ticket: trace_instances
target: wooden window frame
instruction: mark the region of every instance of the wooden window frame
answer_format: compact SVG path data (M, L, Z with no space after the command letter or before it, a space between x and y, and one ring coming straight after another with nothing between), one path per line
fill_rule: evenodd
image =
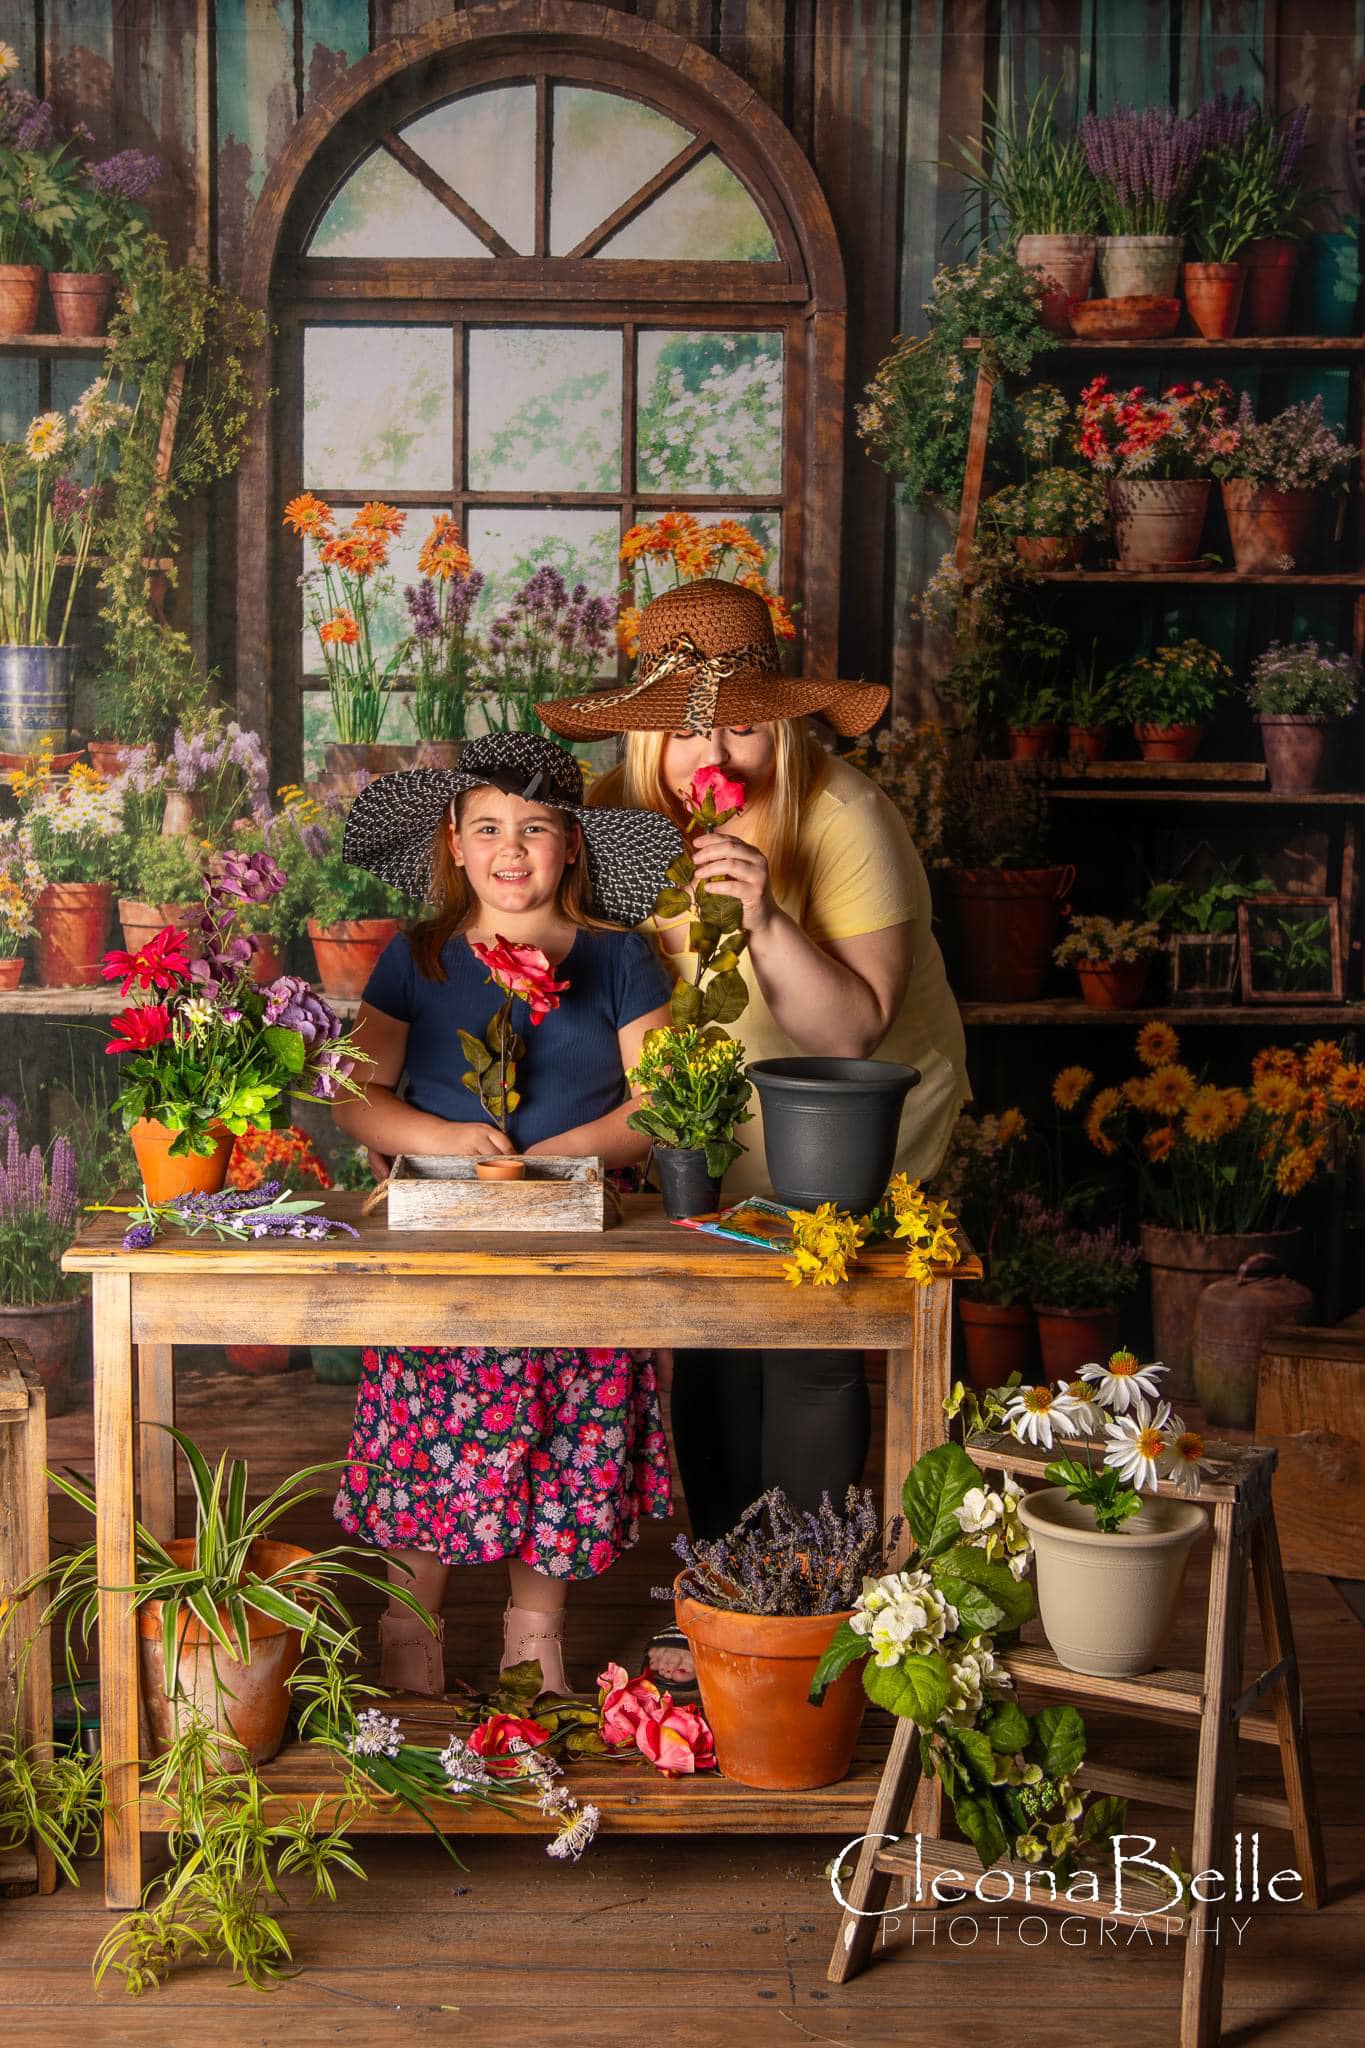
M345 74L295 129L256 206L244 261L244 297L272 314L272 341L256 368L259 392L270 399L239 475L236 680L239 715L269 734L276 776L299 773L303 700L297 585L302 548L279 528L280 508L305 481L302 471L302 328L311 325L433 325L453 329L453 490L384 493L386 500L415 507L449 506L463 526L469 507L616 510L624 526L680 502L695 510L776 511L782 520L781 587L800 620L802 673L833 674L837 644L845 311L843 275L832 220L809 166L778 117L724 65L679 37L638 19L616 17L607 36L601 10L569 0L522 0L512 7L477 7L377 53ZM396 131L427 111L479 88L530 82L536 103L534 253L520 256L432 171L413 174L487 246L489 255L454 259L313 259L301 253L339 188L376 146L414 170ZM471 491L463 475L466 338L469 326L606 327L623 332L622 480L612 493ZM649 328L753 330L782 333L784 450L780 489L771 493L646 493L635 488L636 336ZM564 257L549 255L549 90L556 80L639 99L688 128L694 138ZM590 253L711 152L740 176L769 225L778 260L759 263L640 262ZM333 491L338 506L361 501L361 491Z

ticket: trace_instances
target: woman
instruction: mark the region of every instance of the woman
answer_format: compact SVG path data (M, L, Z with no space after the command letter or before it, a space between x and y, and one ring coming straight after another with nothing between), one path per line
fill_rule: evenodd
M748 943L740 965L751 996L732 1030L753 1060L801 1053L894 1059L921 1070L902 1121L895 1168L921 1179L936 1170L967 1088L962 1027L933 932L925 872L898 811L867 777L823 751L804 719L818 710L843 737L869 729L886 705L882 687L784 678L764 597L730 582L694 581L659 596L642 612L637 680L630 688L540 706L543 722L570 739L624 734L623 764L593 790L594 802L641 805L683 820L685 793L697 768L713 762L746 787L746 807L724 830L699 837L693 849L698 877L740 900ZM837 1501L862 1477L869 1435L868 1397L859 1353L775 1349L758 1353L682 1352L675 1359L671 1401L675 1448L695 1534L721 1535L763 1490L779 1484L797 1504L814 1509L825 1490ZM766 1189L761 1110L756 1097L744 1152L727 1175L726 1199ZM688 973L685 918L660 932L671 966Z

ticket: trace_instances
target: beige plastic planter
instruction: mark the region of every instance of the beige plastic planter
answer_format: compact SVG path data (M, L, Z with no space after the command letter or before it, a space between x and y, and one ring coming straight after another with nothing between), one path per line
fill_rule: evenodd
M1050 1488L1024 1496L1018 1509L1035 1547L1039 1612L1048 1642L1064 1667L1084 1674L1117 1677L1140 1674L1152 1668L1172 1621L1191 1546L1207 1527L1206 1511L1188 1502L1164 1496L1148 1496L1140 1513L1111 1535L1098 1532L1090 1509L1067 1498L1063 1488Z

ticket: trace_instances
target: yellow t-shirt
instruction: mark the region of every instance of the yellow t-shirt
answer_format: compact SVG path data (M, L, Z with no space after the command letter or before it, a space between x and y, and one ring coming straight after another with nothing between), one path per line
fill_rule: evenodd
M844 761L832 757L824 785L807 805L799 833L796 865L805 882L779 904L816 944L843 940L910 922L914 936L912 966L902 1006L873 1056L918 1067L923 1078L905 1099L895 1166L913 1178L928 1178L940 1164L957 1111L968 1095L963 1028L932 929L930 892L924 868L899 811L872 781ZM773 1019L746 951L739 967L751 994L747 1009L728 1029L752 1060L797 1055L803 1050ZM751 1101L752 1119L736 1130L746 1149L727 1172L723 1195L727 1201L770 1190L764 1155L761 1106L756 1091ZM696 971L693 955L665 953L669 966L688 974Z

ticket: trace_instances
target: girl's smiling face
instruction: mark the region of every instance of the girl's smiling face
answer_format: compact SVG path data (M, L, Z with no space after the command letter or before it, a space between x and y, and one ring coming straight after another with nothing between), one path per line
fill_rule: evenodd
M489 786L466 793L459 806L459 823L448 826L452 857L465 871L474 894L489 910L522 915L552 906L566 865L579 857L580 836L577 824L562 812Z
M661 764L662 779L670 792L682 803L686 800L694 774L704 766L715 765L745 785L748 801L763 794L772 777L776 748L772 724L766 723L740 728L714 728L704 734L673 732L665 741Z

